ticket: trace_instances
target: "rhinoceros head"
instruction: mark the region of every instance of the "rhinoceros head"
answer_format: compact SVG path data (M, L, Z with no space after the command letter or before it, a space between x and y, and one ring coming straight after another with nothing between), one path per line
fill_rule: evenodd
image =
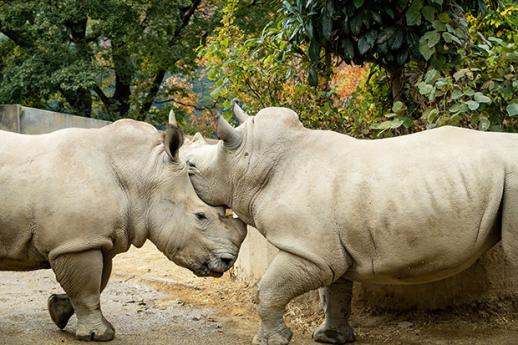
M265 108L252 117L247 115L241 108L237 102L233 102L233 112L241 124L236 128L232 127L222 116L217 116L217 135L221 140L215 145L206 144L202 138L195 138L184 150L182 155L186 161L189 168L189 175L197 193L206 203L213 205L225 205L232 208L247 224L254 224L249 213L251 201L271 174L276 163L282 155L283 142L286 138L285 133L295 133L292 129L303 129L296 113L286 108Z
M150 210L149 218L153 223L150 227L150 239L169 259L181 266L189 269L199 276L220 276L234 264L241 244L246 234L246 226L242 221L226 216L224 208L209 206L198 197L189 179L187 166L178 158L178 151L183 142L183 135L175 124L170 124L164 138L164 146L166 154L163 160L165 166L161 180L160 192L156 192L157 198Z

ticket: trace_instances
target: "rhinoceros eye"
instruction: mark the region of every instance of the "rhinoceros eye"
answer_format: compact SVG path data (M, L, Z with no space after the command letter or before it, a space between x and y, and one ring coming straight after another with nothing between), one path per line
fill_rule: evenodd
M207 218L205 214L206 213L200 212L196 212L198 213L195 213L196 218L201 221L202 220L206 220Z

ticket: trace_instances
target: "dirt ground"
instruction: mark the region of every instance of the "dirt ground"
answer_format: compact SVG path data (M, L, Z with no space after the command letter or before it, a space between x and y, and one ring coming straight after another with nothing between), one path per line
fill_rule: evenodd
M178 267L171 263L150 244L146 244L142 249L133 249L115 259L111 281L102 296L103 313L116 329L116 338L111 344L143 345L148 344L189 345L249 345L259 323L254 311L253 298L256 288L237 281L228 273L221 279L197 278L187 270ZM426 345L518 344L518 320L515 313L518 309L506 303L501 309L498 301L493 305L474 306L438 312L391 313L376 311L364 311L356 305L353 309L352 324L355 328L358 345L396 344L407 345L421 344ZM85 344L74 340L75 316L64 331L60 331L51 321L46 309L46 301L49 294L62 292L50 269L32 272L0 272L0 345L29 344ZM306 296L289 305L286 320L295 333L292 344L297 345L315 344L311 339L311 333L321 320L321 312L307 299L315 299Z

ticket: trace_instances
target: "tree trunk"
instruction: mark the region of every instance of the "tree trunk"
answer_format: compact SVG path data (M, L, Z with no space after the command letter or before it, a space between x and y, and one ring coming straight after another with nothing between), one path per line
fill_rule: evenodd
M150 109L157 94L163 81L166 72L165 69L160 69L157 73L154 79L151 87L150 90L147 95L139 112L139 119L142 120L144 119L146 114Z
M391 92L393 101L399 101L401 98L402 84L402 71L403 71L402 67L396 67L390 71L391 77Z

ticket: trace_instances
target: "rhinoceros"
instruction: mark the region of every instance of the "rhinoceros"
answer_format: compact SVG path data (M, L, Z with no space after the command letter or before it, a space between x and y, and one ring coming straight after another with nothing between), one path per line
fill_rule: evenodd
M326 320L313 333L314 341L338 344L354 341L354 333L348 322L351 301L352 281L389 284L415 284L436 281L455 275L472 265L481 255L501 240L508 261L515 264L518 244L518 134L490 133L452 127L444 127L390 139L359 140L336 132L304 128L295 112L289 109L277 107L265 108L251 118L236 103L233 110L241 125L235 129L222 117L217 118L217 135L221 140L215 145L207 145L199 141L186 148L184 153L195 190L204 201L212 205L226 205L248 224L255 227L280 251L260 281L257 294L257 311L261 319L261 327L252 344L260 345L289 344L292 334L283 321L284 308L291 299L310 290L319 288Z
M178 151L183 141L183 134L173 123L164 135L148 124L131 120L121 120L99 129L65 129L42 135L23 135L0 130L0 270L23 271L51 268L66 294L50 295L48 306L52 319L59 328L64 328L75 311L77 318L76 337L82 340L108 341L114 337L114 328L103 316L100 306L100 294L106 286L111 272L113 256L128 250L131 245L139 247L148 239L174 263L190 269L197 275L218 277L233 265L246 230L243 222L225 218L224 209L207 205L197 196L189 179L187 166L178 157Z

